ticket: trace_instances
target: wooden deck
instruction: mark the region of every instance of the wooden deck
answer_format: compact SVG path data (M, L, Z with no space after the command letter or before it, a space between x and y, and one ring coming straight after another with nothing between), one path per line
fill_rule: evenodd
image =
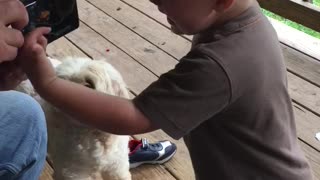
M149 0L78 0L78 5L81 22L80 28L67 36L56 41L48 47L48 55L55 58L61 59L67 56L74 56L89 57L95 59L99 59L103 58L116 67L123 75L132 93L132 97L139 93L151 83L157 79L159 75L173 68L180 58L187 53L191 45L189 36L178 36L171 33L168 27L165 17L158 12L155 6L150 3ZM315 135L320 129L320 63L311 57L291 48L286 45L282 44L288 69L288 78L290 87L290 91L294 104L294 108L296 119L299 141L312 167L315 178L315 180L320 179L320 142L315 139ZM173 140L160 130L149 134L139 135L133 137L138 138L145 137L152 141L167 139L174 141L178 147L178 151L172 160L165 164L160 166L145 166L132 170L133 179L138 180L148 179L165 180L177 179L186 180L194 180L194 175L188 152L182 140L178 141ZM51 175L53 171L48 163L40 180L47 180L52 179Z

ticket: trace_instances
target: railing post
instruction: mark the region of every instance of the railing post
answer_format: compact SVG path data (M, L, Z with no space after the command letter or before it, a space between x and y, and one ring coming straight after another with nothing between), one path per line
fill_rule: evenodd
M310 3L311 0L258 0L262 8L266 9L287 19L289 19L300 24L301 24L318 32L320 32L320 25L319 21L320 17L320 7L314 5L314 4Z
M303 0L303 1L311 3L313 3L313 0Z

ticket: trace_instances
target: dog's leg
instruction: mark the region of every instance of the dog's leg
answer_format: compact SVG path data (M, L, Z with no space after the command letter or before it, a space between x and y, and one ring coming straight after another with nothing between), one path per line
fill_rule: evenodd
M114 153L110 153L106 160L110 164L105 164L104 168L101 169L101 174L103 178L103 180L131 180L131 175L129 166L129 155L128 157L129 151L128 144L129 140L129 136L120 136L112 135L113 138L109 138L111 139L112 151Z

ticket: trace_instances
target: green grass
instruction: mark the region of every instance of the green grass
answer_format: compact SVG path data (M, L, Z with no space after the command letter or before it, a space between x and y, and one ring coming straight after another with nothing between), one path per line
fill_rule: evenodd
M287 25L303 32L305 32L305 33L320 39L320 32L317 32L300 24L294 22L277 15L269 11L263 9L263 13L269 17L273 18ZM314 4L318 6L320 6L320 0L314 0ZM319 20L314 20L317 21Z

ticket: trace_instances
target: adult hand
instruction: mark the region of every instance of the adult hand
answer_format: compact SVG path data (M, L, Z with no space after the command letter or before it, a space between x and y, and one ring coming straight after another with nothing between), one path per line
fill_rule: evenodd
M22 35L21 31L28 23L28 15L26 10L23 4L18 0L0 0L0 63L7 61L11 61L15 59L17 55L18 49L23 46L24 40L23 33Z

